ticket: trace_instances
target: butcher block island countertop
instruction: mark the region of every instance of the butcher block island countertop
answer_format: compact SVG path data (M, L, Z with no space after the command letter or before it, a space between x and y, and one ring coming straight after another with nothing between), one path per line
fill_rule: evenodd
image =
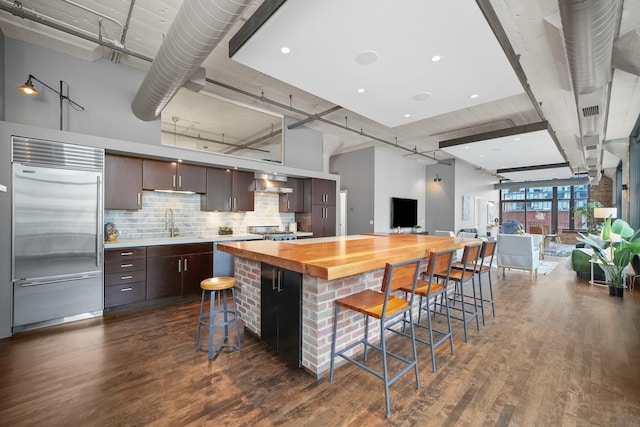
M293 271L328 280L337 279L383 268L387 262L392 263L415 258L427 258L430 252L446 249L459 249L469 242L478 242L474 239L468 239L412 234L373 233L357 235L305 239L286 241L248 241L219 244L218 248L235 256L266 263Z
M385 264L418 258L427 258L431 252L447 249L458 249L479 240L411 234L372 233L368 234L287 241L254 241L219 243L218 248L235 256L235 274L239 290L236 294L239 316L246 329L259 337L279 353L288 363L305 369L318 378L326 374L330 366L333 317L335 299L367 289L380 289ZM361 314L354 312L341 318L337 328L340 344L347 340L362 336L363 323ZM369 327L370 336L376 336L376 324ZM287 320L280 324L280 315Z

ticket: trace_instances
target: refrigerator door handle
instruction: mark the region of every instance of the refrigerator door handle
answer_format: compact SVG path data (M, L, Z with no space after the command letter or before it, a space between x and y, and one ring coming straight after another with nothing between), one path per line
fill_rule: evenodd
M104 238L101 233L102 233L101 219L102 205L101 177L97 175L97 197L96 220L96 266L99 267L101 266L101 261L102 253L101 255L102 241Z
M95 278L98 276L95 274L88 274L84 275L71 278L66 278L47 280L37 280L37 281L21 283L19 287L26 287L44 285L58 283L67 282Z

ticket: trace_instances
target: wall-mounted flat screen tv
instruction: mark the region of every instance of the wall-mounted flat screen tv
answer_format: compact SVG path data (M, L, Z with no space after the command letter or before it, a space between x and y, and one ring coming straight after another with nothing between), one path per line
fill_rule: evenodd
M391 197L391 228L400 227L414 227L417 223L417 199L412 199Z

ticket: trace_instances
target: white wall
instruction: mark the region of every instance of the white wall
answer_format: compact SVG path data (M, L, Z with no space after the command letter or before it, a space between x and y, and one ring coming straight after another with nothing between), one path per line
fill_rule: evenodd
M332 156L330 160L330 171L341 176L341 186L339 190L347 190L346 223L346 234L356 234L374 231L374 209L375 190L374 186L375 180L375 151L373 147L362 149Z
M451 213L455 211L455 192L456 186L455 161L451 160L451 165L443 164L435 164L426 166L426 188L425 225L424 229L431 234L436 230L455 231L455 216ZM437 182L433 180L438 177L442 180Z
M479 223L481 228L486 232L487 218L487 201L499 202L499 191L493 188L494 184L499 181L496 177L486 172L476 170L475 167L461 160L457 160L455 170L455 180L456 184L455 197L455 218L454 227L456 232L462 228L474 228L476 223L474 216L475 212L474 205L474 198L481 198L481 203ZM463 196L469 196L470 200L470 213L469 220L462 220L462 210Z
M374 165L375 169L374 216L374 232L386 232L391 231L391 222L390 217L391 197L418 199L418 222L424 229L425 225L425 201L426 197L425 174L425 166L408 157L404 157L399 150L391 150L385 147L376 147L375 152L375 160Z
M5 37L5 72L4 81L5 93L6 121L60 130L59 123L60 109L58 95L34 80L34 85L40 92L40 96L32 97L23 94L15 89L24 83L30 73L54 89L59 91L59 83L61 79L69 84L69 94L71 99L84 107L85 111L77 111L70 107L68 102L63 102L63 130L154 145L160 145L160 119L145 123L131 113L131 102L146 73L126 65L114 63L102 58L92 62Z

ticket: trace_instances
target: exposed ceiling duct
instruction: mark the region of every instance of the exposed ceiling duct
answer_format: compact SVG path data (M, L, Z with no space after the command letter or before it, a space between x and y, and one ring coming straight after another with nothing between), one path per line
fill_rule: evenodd
M620 37L614 42L614 46L612 64L615 68L622 70L635 75L640 75L640 55L637 54L640 50L640 29L631 31Z
M183 85L198 69L250 4L252 0L185 0L178 12L154 60L131 105L132 111L140 120L150 121L155 119Z
M583 148L590 168L601 163L602 149L602 140L605 134L605 116L607 108L608 91L611 74L612 52L616 29L615 25L619 7L618 0L558 0L570 73L575 95ZM600 168L589 172L596 183L600 180Z

